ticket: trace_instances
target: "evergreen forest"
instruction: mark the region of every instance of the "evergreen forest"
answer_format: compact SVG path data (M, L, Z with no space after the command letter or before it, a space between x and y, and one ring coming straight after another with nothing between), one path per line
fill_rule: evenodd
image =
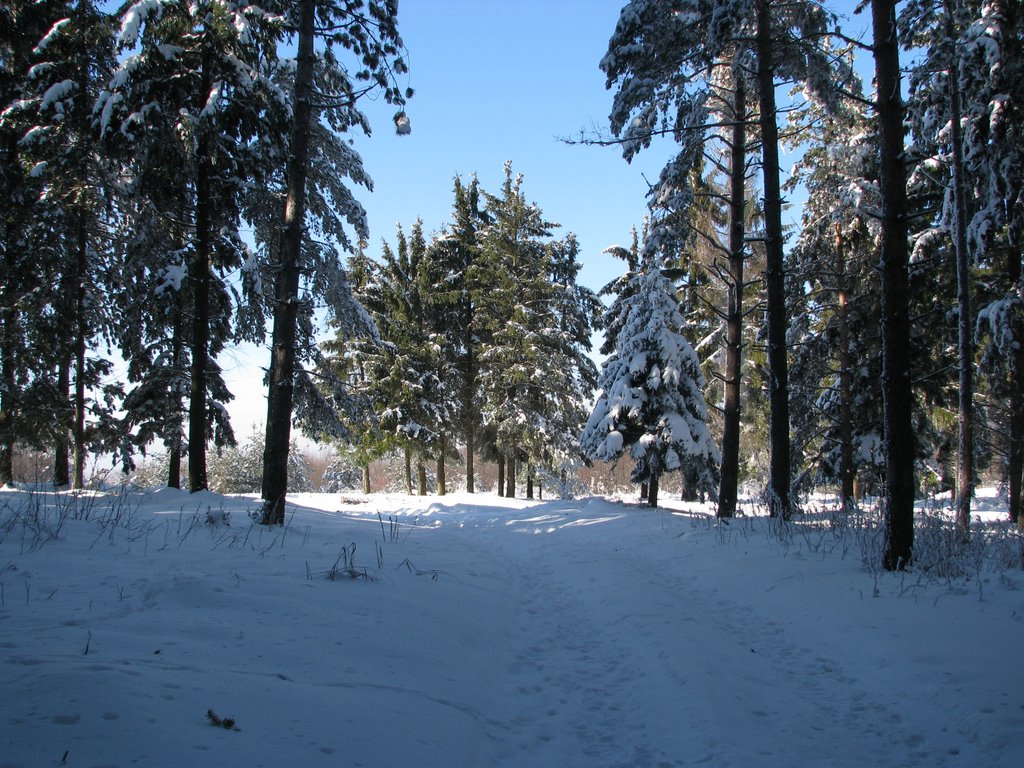
M206 490L222 453L235 451L262 497L261 522L284 524L286 495L308 481L296 458L296 430L337 450L333 476L370 487L370 466L385 458L398 464L406 493L445 492L454 466L465 490L534 495L586 492L585 472L621 461L651 507L672 481L685 498L713 500L719 519L736 516L741 496L754 494L781 521L800 514L805 495L826 487L844 511L877 497L885 529L884 568L900 571L912 562L915 499L948 491L965 536L978 483L998 484L1020 526L1024 457L1024 12L1014 0L864 0L858 10L872 31L864 40L846 35L828 2L748 0L633 0L624 4L599 61L608 89L608 124L578 139L631 159L671 146L628 247L611 247L602 257L621 264L621 276L603 286L582 286L578 239L529 199L529 181L508 161L500 185L487 190L474 175L453 175L447 222L409 221L373 241L360 200L373 186L351 139L370 132L366 100L388 105L396 133L409 134L416 112L397 0L270 0L259 5L221 0L143 0L117 5L89 0L4 0L0 13L0 485L18 481L19 456L46 455L44 482L81 489L88 455L109 454L129 470L159 452L163 485ZM239 448L217 356L245 342L268 350L266 432ZM783 217L788 198L801 200L795 227ZM497 471L484 489L482 465Z

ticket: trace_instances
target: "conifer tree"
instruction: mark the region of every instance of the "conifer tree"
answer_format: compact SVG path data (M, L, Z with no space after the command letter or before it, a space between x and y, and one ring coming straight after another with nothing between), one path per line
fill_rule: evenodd
M634 464L631 480L648 484L648 504L657 507L660 478L664 473L679 470L694 481L697 489L713 494L717 490L719 454L707 425L707 410L702 391L705 383L695 351L681 332L681 320L675 288L650 261L634 276L614 351L601 367L598 398L581 436L581 448L588 458L615 462L628 450Z
M129 153L154 142L171 139L179 142L180 172L174 183L185 183L189 191L190 236L187 250L183 254L189 355L188 436L189 488L193 491L207 488L206 447L211 436L220 444L234 441L222 404L229 396L214 361L231 334L232 296L225 277L246 262L247 254L239 233L242 190L255 169L249 162L250 138L259 131L269 105L279 102L277 89L270 79L280 29L276 17L256 5L207 0L192 5L174 0L142 1L123 8L118 45L123 54L109 87L96 104L102 133L113 149Z
M908 303L908 210L904 156L904 109L901 93L901 78L895 4L892 0L872 0L873 55L875 62L876 112L880 150L880 189L882 208L880 263L882 290L882 385L887 498L885 504L886 537L882 565L888 570L903 570L910 564L913 546L914 474L914 439L911 421L913 398L908 366L910 355L910 323Z
M397 0L351 0L342 3L331 0L300 0L287 24L294 30L297 45L283 206L281 237L274 261L272 352L268 376L268 409L262 494L264 524L283 524L287 487L288 459L295 388L309 382L298 369L297 329L299 321L300 299L299 291L304 265L302 253L307 215L307 181L311 160L311 140L314 124L324 122L335 132L368 125L355 106L360 96L380 90L386 102L401 105L412 91L401 92L394 78L406 71L397 24ZM398 133L408 133L409 122L401 110L394 116ZM351 55L355 71L352 75L336 54L336 48ZM326 44L321 52L316 49L317 36ZM309 385L310 394L317 389Z

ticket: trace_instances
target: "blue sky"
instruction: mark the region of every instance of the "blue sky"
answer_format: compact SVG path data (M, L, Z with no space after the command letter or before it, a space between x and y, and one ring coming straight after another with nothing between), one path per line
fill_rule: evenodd
M630 244L630 227L641 225L646 209L647 178L654 181L673 148L669 142L656 143L628 165L616 147L572 146L559 140L578 136L580 131L606 130L612 97L599 66L625 0L400 0L399 26L408 51L408 84L417 91L407 108L414 129L410 136L396 137L390 120L395 108L385 104L364 104L375 130L373 136L355 143L376 186L373 193L360 192L359 198L367 209L371 231L370 254L379 253L382 237L393 243L396 222L407 228L420 216L428 235L450 220L453 176L476 174L485 189L499 191L506 159L524 176L524 193L552 220L578 236L583 264L580 282L596 290L621 272L622 263L601 252L612 243ZM860 15L848 27L856 33L868 28L868 15ZM827 5L847 12L855 4L848 0Z
M396 137L389 119L395 108L384 105L365 105L375 128L373 137L356 141L376 190L359 196L368 212L371 231L370 254L378 253L381 237L393 242L396 221L407 228L420 216L428 234L450 220L453 176L476 174L484 188L498 193L506 159L524 176L524 192L549 218L578 235L584 267L580 282L596 289L618 274L621 263L601 252L613 243L629 244L631 225L640 225L645 211L646 178L655 179L671 147L658 148L628 165L616 148L568 145L558 139L577 136L581 129L606 128L611 99L598 66L624 3L620 0L400 0L399 21L411 71L408 82L417 92L407 107L413 130L409 136Z

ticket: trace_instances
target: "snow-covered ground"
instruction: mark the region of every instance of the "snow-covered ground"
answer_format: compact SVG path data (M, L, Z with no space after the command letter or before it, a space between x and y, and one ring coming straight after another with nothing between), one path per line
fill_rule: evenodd
M657 511L602 499L534 502L458 494L441 498L296 496L287 527L271 531L251 524L252 499L174 492L84 499L4 490L0 504L0 766L270 766L461 767L734 766L738 767L1021 766L1024 759L1024 571L987 569L953 577L919 570L893 576L865 566L861 558L878 544L861 531L797 525L773 534L764 519L743 518L719 527L700 508Z

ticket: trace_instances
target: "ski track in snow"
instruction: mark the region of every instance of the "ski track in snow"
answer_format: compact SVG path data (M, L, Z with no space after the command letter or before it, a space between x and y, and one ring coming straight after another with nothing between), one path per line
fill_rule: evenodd
M10 526L0 540L0 684L0 766L263 765L448 768L674 768L678 766L859 768L1017 766L1024 757L1024 678L1019 665L987 664L985 676L975 675L970 655L1019 653L1024 612L1016 574L1000 582L1009 592L980 606L972 596L931 590L924 600L871 595L872 579L849 560L779 550L741 525L717 530L706 520L594 500L534 503L461 495L443 501L387 497L342 508L328 498L301 498L290 528L274 534L244 521L246 500L210 498L235 510L232 527L212 530L188 522L189 496L158 495L138 513L154 527L133 539L70 522L59 539L28 550ZM340 549L358 544L354 570L374 579L325 578ZM238 730L210 727L206 709L236 719ZM914 592L893 581L888 589Z

